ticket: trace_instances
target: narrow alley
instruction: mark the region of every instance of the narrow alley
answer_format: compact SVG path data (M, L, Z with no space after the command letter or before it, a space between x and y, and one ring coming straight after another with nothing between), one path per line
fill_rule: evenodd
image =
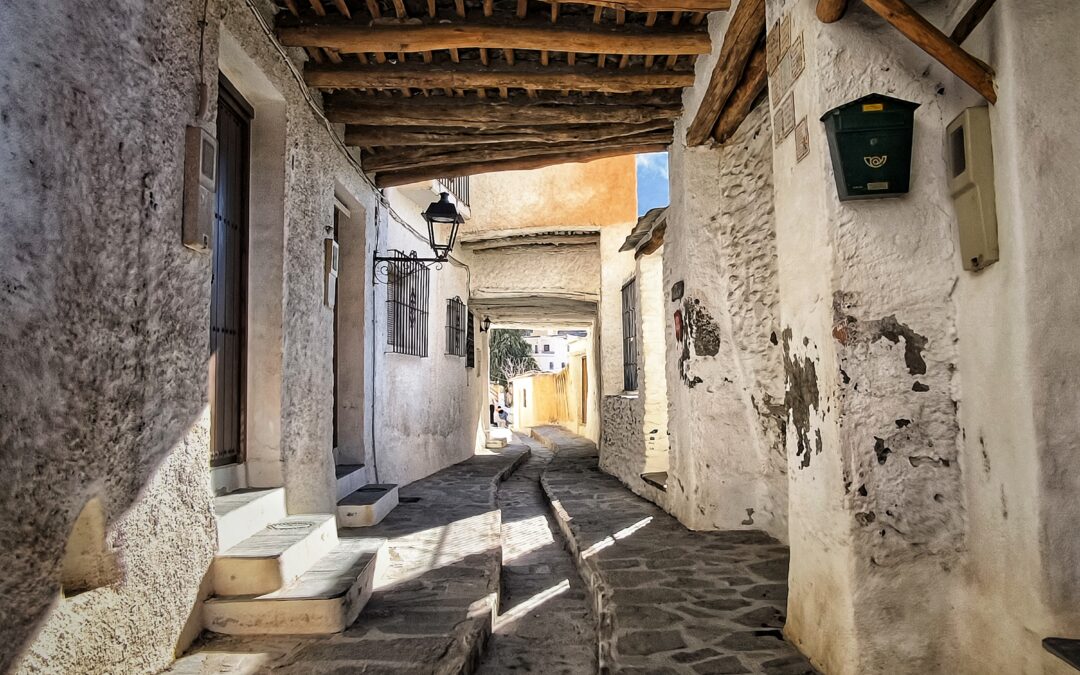
M1080 264L1080 49L1080 2L1069 0L70 0L0 3L0 570L0 675L1068 675L1080 672Z

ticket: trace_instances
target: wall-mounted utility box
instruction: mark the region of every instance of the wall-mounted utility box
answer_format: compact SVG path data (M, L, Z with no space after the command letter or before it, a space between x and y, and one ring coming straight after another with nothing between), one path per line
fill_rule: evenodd
M949 186L957 217L960 249L964 269L972 271L983 269L999 259L992 143L989 111L988 107L973 107L965 110L947 127L946 142L949 176Z
M325 276L324 289L324 301L327 307L334 308L336 301L336 286L339 274L339 246L336 240L327 237L324 241L324 266Z
M187 126L185 137L185 161L182 216L182 242L184 246L199 251L206 251L210 249L212 239L216 191L217 147L215 138L207 130L197 126Z
M825 126L840 201L887 197L905 194L909 190L914 112L919 104L877 94L871 94L828 111L821 119Z

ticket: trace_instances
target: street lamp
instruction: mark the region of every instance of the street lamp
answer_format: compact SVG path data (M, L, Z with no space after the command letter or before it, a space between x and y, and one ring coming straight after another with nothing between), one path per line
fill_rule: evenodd
M491 320L489 316L485 316L481 323L480 332L488 332L491 326Z
M463 219L450 199L449 192L441 192L439 200L431 203L421 215L428 224L429 244L436 257L417 257L414 253L408 254L398 251L392 251L397 255L386 256L374 255L373 276L377 283L385 282L391 271L391 266L399 272L415 270L419 267L441 269L443 263L447 262L455 242L459 226L463 223ZM447 236L443 240L442 235L448 225L449 229Z

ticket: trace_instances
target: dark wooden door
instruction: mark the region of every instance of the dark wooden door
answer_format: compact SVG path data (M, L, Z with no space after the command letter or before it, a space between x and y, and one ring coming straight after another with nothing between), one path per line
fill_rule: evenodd
M217 123L218 161L213 249L210 330L211 372L211 466L217 466L241 462L244 458L244 394L248 207L250 132L251 109L227 82L221 80Z

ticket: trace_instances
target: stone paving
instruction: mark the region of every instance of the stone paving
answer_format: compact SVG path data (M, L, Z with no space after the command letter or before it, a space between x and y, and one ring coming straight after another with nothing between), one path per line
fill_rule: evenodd
M530 459L499 487L498 504L502 513L502 601L493 634L489 640L478 672L484 675L498 675L517 672L550 675L591 675L597 672L597 646L595 624L586 591L561 534L552 520L548 504L539 484L540 475L552 457L551 452L530 438L516 437L513 442L527 444L530 449Z
M172 667L171 673L272 673L276 675L378 673L405 675L443 675L474 671L490 631L499 590L501 554L501 519L496 503L497 484L529 456L526 446L517 445L493 454L479 455L400 489L401 502L378 526L340 531L340 536L380 536L388 539L373 595L356 622L342 634L323 638L210 636Z
M783 639L787 590L788 547L758 531L691 532L658 507L632 494L615 478L598 470L596 445L557 427L534 428L534 436L557 451L540 480L595 603L598 620L600 672L661 674L766 673L773 675L802 675L816 672L802 655Z

